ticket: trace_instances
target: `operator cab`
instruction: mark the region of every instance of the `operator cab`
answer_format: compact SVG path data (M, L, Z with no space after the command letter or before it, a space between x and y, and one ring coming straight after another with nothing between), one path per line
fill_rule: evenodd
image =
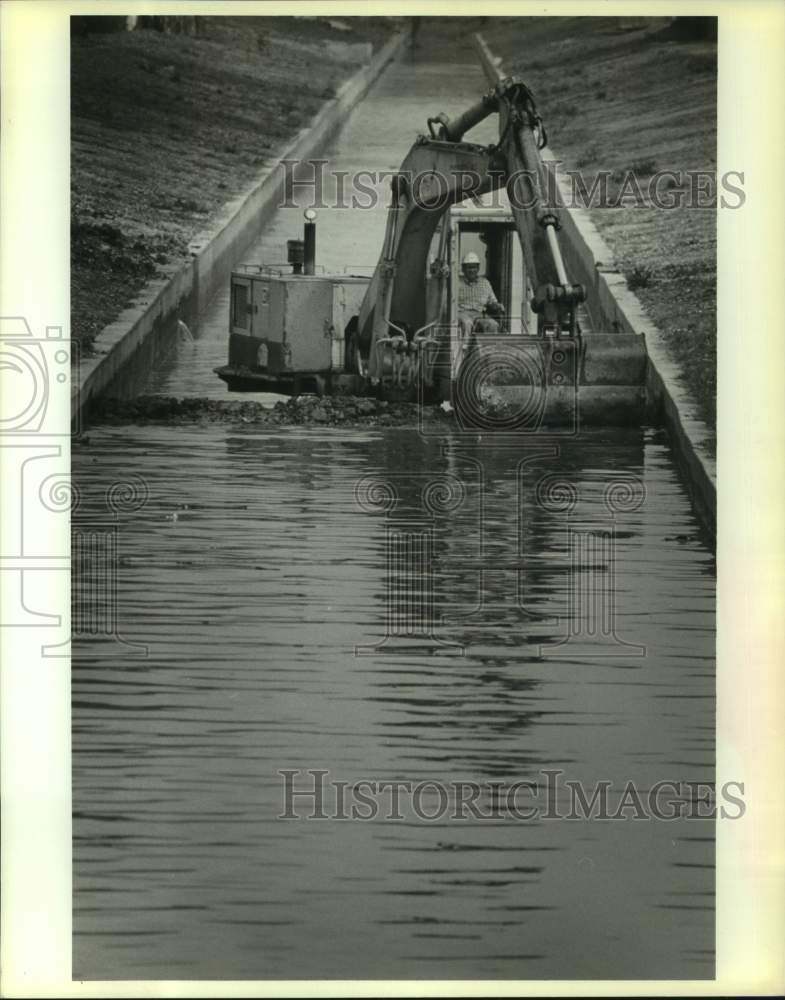
M458 323L458 293L461 262L468 253L474 252L481 260L480 274L489 281L496 297L505 310L500 325L500 332L515 334L536 334L536 317L531 308L532 291L528 283L520 244L505 192L497 191L478 199L479 203L467 202L454 206L441 223L449 228L447 243L447 262L449 266L449 315L443 318L444 323L452 327ZM441 234L437 232L435 240L439 240Z
M526 272L525 261L506 193L500 190L478 198L455 205L444 215L431 243L426 308L428 319L438 319L439 347L435 353L432 376L438 395L449 399L450 383L455 380L468 352L488 335L479 333L466 337L461 330L459 310L459 294L463 258L471 252L480 260L480 275L488 280L496 298L503 308L503 315L495 317L499 334L536 337L539 319L532 309L532 288Z

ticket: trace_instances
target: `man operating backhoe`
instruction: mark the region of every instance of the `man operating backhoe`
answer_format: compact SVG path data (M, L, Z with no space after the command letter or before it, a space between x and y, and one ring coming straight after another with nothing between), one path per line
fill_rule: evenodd
M483 332L498 332L499 327L497 321L492 317L501 315L503 308L496 298L490 282L483 276L479 276L480 260L476 253L468 252L462 260L462 272L459 277L458 300L458 316L462 337L466 338L472 331Z

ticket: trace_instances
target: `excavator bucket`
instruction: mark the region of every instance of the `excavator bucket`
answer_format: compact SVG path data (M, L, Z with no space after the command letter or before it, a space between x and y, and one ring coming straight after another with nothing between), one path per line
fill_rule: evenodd
M536 337L516 337L502 334L477 338L463 360L452 386L451 403L463 426L524 432L557 427L561 433L577 430L582 424L638 424L646 415L646 351L641 337L627 334L592 334L586 337L543 340Z

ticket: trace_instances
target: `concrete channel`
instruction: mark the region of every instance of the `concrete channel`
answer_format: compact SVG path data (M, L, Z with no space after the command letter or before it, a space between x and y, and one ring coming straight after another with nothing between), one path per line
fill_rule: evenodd
M91 400L104 394L128 396L148 383L149 372L168 367L167 360L176 345L176 319L214 330L210 307L214 299L223 310L228 272L245 253L252 260L285 260L285 239L298 232L295 220L284 235L277 222L292 216L275 211L282 198L284 172L275 164L252 188L227 206L210 231L195 237L191 244L192 261L167 278L150 283L141 294L138 304L125 312L96 338L96 357L83 360L72 393L72 418L86 418ZM678 370L670 358L662 336L612 261L614 256L584 209L563 207L560 242L574 279L586 285L599 316L598 329L637 334L644 339L648 357L646 387L650 412L663 422L671 437L677 461L701 519L712 533L716 533L716 463L710 444L712 435L680 381ZM278 157L303 163L319 159L336 131L391 61L399 57L410 39L405 30L389 41L370 63L345 83L338 94ZM487 82L494 85L505 74L502 66L479 35L473 43ZM565 203L570 181L555 166L560 160L552 148L542 152L544 164L555 174L557 192ZM322 265L344 271L350 260L322 247ZM373 263L376 246L363 245L363 267ZM477 134L492 142L492 127L487 124ZM329 237L332 249L339 247L334 226ZM217 385L203 386L202 394L213 395ZM331 197L331 178L326 176L325 197ZM305 177L314 172L307 167L294 176ZM388 163L378 169L392 169Z
M329 101L297 137L276 155L270 168L245 192L225 206L220 216L207 231L194 237L189 246L191 261L145 287L136 302L100 333L95 341L95 355L81 360L75 382L72 386L71 415L74 422L85 416L92 400L106 394L127 395L144 383L147 372L171 351L176 334L176 320L195 324L225 281L234 263L254 242L281 202L286 176L279 164L285 160L299 162L318 157L347 116L388 64L407 44L409 33L404 30L388 41L369 63L343 84L335 98Z
M678 452L661 427L593 428L573 437L515 441L453 429L432 436L425 427L272 427L234 424L99 422L73 447L73 474L83 500L71 523L91 546L110 485L143 482L144 504L112 521L118 551L116 628L73 637L74 979L252 979L711 979L714 974L714 823L682 811L667 822L552 820L542 813L519 823L499 814L498 787L558 773L590 793L607 781L613 815L628 784L647 796L662 781L708 784L715 778L714 555L676 463ZM440 57L417 49L392 61L323 149L335 171L393 171L430 114L457 114L488 88L469 43ZM281 820L282 771L297 771L296 788L312 788L312 768L339 782L481 782L481 818L420 820L405 807L398 822L380 813L358 822L341 822L330 793L325 821ZM220 289L184 340L154 362L142 391L155 395L233 399L211 370L226 361L228 290ZM375 265L384 229L385 205L360 211L319 209L317 259L326 270ZM275 212L241 261L281 261L287 239L299 235L311 191L300 188L293 207ZM400 610L427 595L426 624L400 624ZM570 812L568 788L562 782L549 801L555 816ZM432 787L423 792L429 814L440 805ZM477 130L478 142L494 140L493 122Z

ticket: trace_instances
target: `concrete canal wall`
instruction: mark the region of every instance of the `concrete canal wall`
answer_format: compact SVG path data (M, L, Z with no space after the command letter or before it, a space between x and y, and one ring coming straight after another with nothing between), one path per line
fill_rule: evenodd
M710 447L712 432L699 415L697 405L682 385L677 367L670 357L661 331L656 327L616 266L612 252L597 230L585 209L567 206L571 201L571 181L557 168L558 158L551 148L542 150L543 161L554 177L557 197L562 202L560 244L571 279L586 286L593 325L597 332L617 332L637 334L643 337L647 353L646 389L649 403L670 434L676 459L682 471L694 505L704 523L712 532L716 533L716 463ZM493 85L505 75L502 67L481 36L476 35L476 48L487 79Z
M171 347L175 318L189 322L201 312L226 279L231 266L252 244L272 216L280 200L284 177L277 162L242 196L226 205L222 217L190 245L191 261L160 280L149 283L134 307L125 311L95 339L99 356L84 360L72 399L72 415L88 407L91 399L103 394L129 395L138 390L151 369ZM640 335L647 346L647 394L652 405L671 435L675 456L684 473L696 508L713 531L716 521L716 468L710 448L711 431L699 418L696 405L683 387L660 333L616 267L613 253L600 235L586 210L563 208L560 241L571 276L588 288L594 329L600 332L622 332ZM406 31L390 40L371 62L350 79L289 146L280 152L278 159L306 159L318 155L374 81L408 40ZM552 172L563 203L570 197L570 179L559 172L554 152L545 149L542 158ZM477 48L485 76L494 83L502 72L498 61L479 37Z
M91 399L107 393L122 395L134 392L156 361L170 350L177 318L189 323L197 317L226 280L233 264L253 243L281 200L286 175L279 165L281 160L305 160L319 155L351 111L391 60L397 56L408 41L409 31L405 30L392 37L371 61L343 84L336 95L276 158L275 165L264 173L244 194L228 203L210 229L196 237L189 245L191 260L162 278L149 282L133 306L125 310L95 338L96 355L82 360L72 386L71 411L73 420L87 412Z

